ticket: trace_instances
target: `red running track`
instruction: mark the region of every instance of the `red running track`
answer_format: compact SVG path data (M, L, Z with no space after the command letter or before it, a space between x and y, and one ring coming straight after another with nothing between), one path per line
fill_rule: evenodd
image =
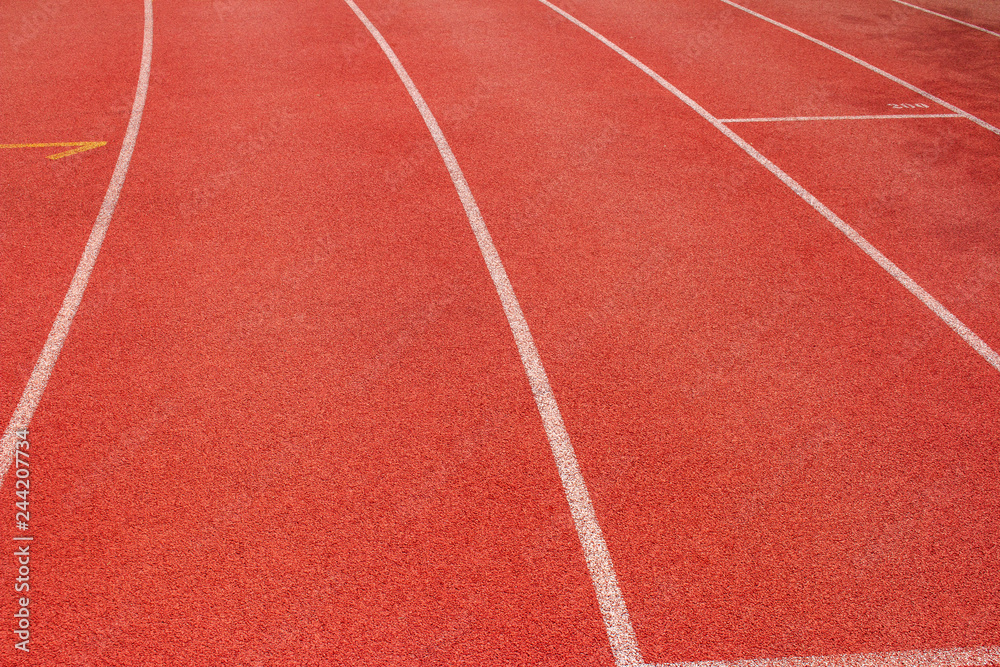
M150 88L135 153L106 241L58 362L31 423L31 651L15 650L16 559L6 557L2 664L73 665L616 664L577 533L513 337L445 165L410 97L376 42L345 3L156 0ZM466 176L530 326L596 511L645 663L877 654L873 664L923 665L939 649L980 649L937 664L1000 664L1000 517L1000 373L807 203L675 96L587 33L535 0L370 1L361 4L418 86ZM13 413L86 241L124 136L142 43L142 3L12 4L1 13L6 41L4 142L107 140L106 147L52 161L37 149L3 150L3 407ZM1000 348L996 172L1000 137L962 117L731 123L732 128L871 242L992 347ZM925 99L853 62L717 0L576 2L559 5L633 55L720 119L878 115ZM896 4L843 3L828 11L775 2L746 5L864 59L992 124L999 118L988 49L930 15L895 23ZM917 33L940 55L971 48L979 59L905 58ZM14 545L14 473L4 477L4 541ZM971 6L962 19L992 25Z

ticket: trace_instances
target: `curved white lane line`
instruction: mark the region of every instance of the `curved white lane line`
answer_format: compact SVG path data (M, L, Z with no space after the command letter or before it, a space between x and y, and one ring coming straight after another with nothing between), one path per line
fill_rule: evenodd
M131 114L121 149L109 186L70 286L27 384L0 442L0 485L11 464L14 452L16 431L28 428L57 360L83 296L117 203L127 173L137 137L147 92L151 65L153 20L152 13L152 0L144 0L144 24L143 47L139 78Z
M1000 37L1000 33L998 33L976 25L962 21L953 17L943 14L899 0L892 0L897 3L942 18L987 33L996 37Z
M387 41L352 0L344 0L370 32L389 60L420 112L446 165L465 211L498 294L515 340L525 370L553 453L595 590L614 656L619 667L629 667L641 664L641 657L609 553L571 443L532 336L507 274L462 171L434 116Z
M842 56L942 106L994 133L1000 135L1000 129L977 117L871 64L816 38L810 36L800 31L729 0L719 0L726 4L799 36Z
M982 647L980 648L958 648L934 650L917 650L881 653L830 655L824 656L725 661L684 662L680 663L662 663L643 667L983 667L1000 664L1000 647Z
M946 308L849 225L841 219L802 186L722 122L650 68L599 33L547 0L537 0L593 36L641 70L695 111L767 169L809 204L938 316L991 365L1000 372L1000 356Z

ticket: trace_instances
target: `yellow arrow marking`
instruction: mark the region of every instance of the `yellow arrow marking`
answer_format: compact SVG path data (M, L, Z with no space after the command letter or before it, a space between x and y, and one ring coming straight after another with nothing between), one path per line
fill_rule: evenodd
M54 147L76 147L69 150L47 156L50 159L59 159L71 155L104 146L107 142L86 141L88 142L75 142L41 143L9 144L0 144L0 149Z

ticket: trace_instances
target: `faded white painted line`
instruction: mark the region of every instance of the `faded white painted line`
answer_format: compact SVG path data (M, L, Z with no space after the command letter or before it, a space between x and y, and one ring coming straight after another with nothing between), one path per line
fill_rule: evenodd
M860 120L901 119L928 118L959 118L963 116L957 114L900 114L896 115L869 115L847 116L826 116L804 117L772 117L719 119L721 123L772 122L815 121Z
M11 464L14 453L16 431L28 428L55 365L87 286L116 206L127 173L137 137L147 93L151 62L153 21L151 0L144 0L144 24L143 47L139 78L127 130L109 186L70 286L27 384L0 443L0 484Z
M1000 33L994 32L985 28L963 21L947 15L943 14L899 0L892 0L896 3L946 19L965 26L971 28L984 32L997 37L1000 37Z
M547 0L538 0L593 36L634 65L704 118L778 178L822 215L886 271L937 315L991 365L1000 372L1000 356L946 308L849 225L841 219L796 181L758 151L721 121L647 66L599 33Z
M799 36L842 56L938 104L996 134L1000 135L1000 129L973 115L877 67L822 41L793 28L733 2L729 0L719 0L726 4Z
M979 648L956 648L936 650L916 650L895 652L764 659L751 660L662 663L644 667L981 667L1000 664L1000 647L983 647Z
M462 171L434 116L387 41L352 0L344 0L371 33L392 65L417 107L434 140L450 174L475 236L512 331L560 476L596 594L613 653L619 667L633 667L642 664L637 643L604 537L596 517L588 491L544 368L527 323L501 260Z

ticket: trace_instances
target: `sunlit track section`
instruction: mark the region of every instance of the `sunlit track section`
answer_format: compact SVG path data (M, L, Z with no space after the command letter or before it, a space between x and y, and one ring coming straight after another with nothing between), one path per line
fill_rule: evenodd
M729 661L715 661L672 663L662 663L643 667L982 667L1000 664L1000 647L985 647L973 649L964 649L920 650L880 653L832 655L825 656Z
M994 36L1000 38L1000 33L995 32L979 26L969 23L947 15L943 14L899 0L893 0L894 2L950 21L960 24L967 27L975 29Z
M981 119L903 80L861 59L809 35L729 0L718 0L728 5L799 36L848 59L940 105L994 133L1000 135L1000 129Z
M599 33L547 0L538 0L600 41L634 65L708 121L780 180L823 216L909 291L929 308L992 366L1000 372L1000 356L953 314L848 224L841 219L801 185L732 130L722 121L714 116L689 97L643 63Z
M10 466L13 458L17 431L27 429L43 394L84 294L118 201L136 143L147 92L151 66L153 21L152 0L145 0L143 43L139 77L129 122L116 165L104 199L70 286L19 402L0 442L0 484Z
M825 116L803 117L775 117L751 118L719 119L721 123L774 122L817 121L862 120L901 119L932 118L958 118L963 117L958 114L901 114L899 115L868 115L846 116Z
M480 211L457 160L427 104L390 46L375 26L352 0L345 0L381 47L413 100L429 130L450 174L500 299L516 343L560 476L592 581L613 654L619 667L638 667L642 662L635 636L602 531L597 520L588 491L539 354L516 296Z

